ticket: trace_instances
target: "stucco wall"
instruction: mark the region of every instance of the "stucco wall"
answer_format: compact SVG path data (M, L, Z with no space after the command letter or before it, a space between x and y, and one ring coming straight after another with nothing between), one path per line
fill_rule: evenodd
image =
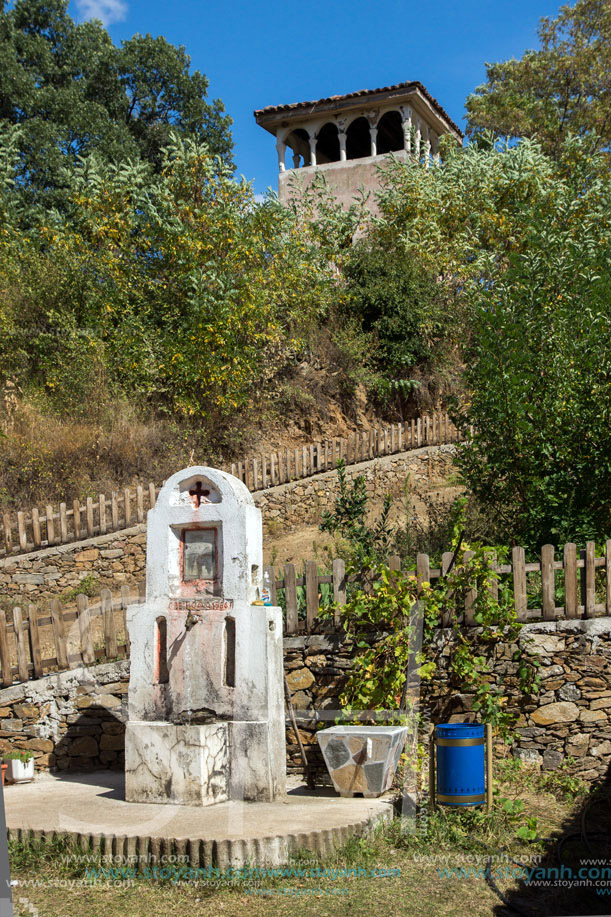
M287 170L278 174L278 199L283 203L290 201L294 184L305 189L311 185L317 172L323 174L330 189L340 204L347 209L353 203L360 187L372 192L368 204L368 210L374 215L379 215L379 209L375 203L373 193L381 187L381 169L388 168L392 156L401 161L406 161L408 155L403 151L398 151L392 154L366 157L357 159Z

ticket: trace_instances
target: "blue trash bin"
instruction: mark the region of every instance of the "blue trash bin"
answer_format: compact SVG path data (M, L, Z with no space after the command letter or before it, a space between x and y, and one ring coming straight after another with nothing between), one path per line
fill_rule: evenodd
M450 806L466 806L479 805L486 802L485 769L485 743L484 726L476 724L438 724L435 730L436 771L436 799L439 804Z

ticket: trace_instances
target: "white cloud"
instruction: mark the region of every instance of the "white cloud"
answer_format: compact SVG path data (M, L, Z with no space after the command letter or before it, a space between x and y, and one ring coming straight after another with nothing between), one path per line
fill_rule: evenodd
M106 25L121 21L126 18L127 12L127 3L123 0L76 0L77 6L80 13L84 19L99 19Z

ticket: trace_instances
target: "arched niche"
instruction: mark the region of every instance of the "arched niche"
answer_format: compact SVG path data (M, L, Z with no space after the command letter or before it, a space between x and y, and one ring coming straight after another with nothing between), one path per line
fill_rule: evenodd
M328 121L319 131L317 137L316 154L317 164L320 164L339 161L340 157L340 148L337 124Z
M305 166L310 164L310 153L309 134L304 128L295 128L286 138L286 144L290 147L293 152L294 156L301 156L301 165Z
M361 116L350 123L346 132L346 158L349 160L366 157L371 155L371 139L369 123L365 117Z
M387 111L380 119L377 126L377 153L380 154L403 150L404 146L404 138L401 114L397 111Z

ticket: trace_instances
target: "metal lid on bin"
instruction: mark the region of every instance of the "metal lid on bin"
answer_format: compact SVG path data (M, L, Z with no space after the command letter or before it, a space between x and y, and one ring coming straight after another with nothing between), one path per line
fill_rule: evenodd
M436 725L435 732L437 737L442 738L455 739L484 738L484 724L460 723L445 723Z

